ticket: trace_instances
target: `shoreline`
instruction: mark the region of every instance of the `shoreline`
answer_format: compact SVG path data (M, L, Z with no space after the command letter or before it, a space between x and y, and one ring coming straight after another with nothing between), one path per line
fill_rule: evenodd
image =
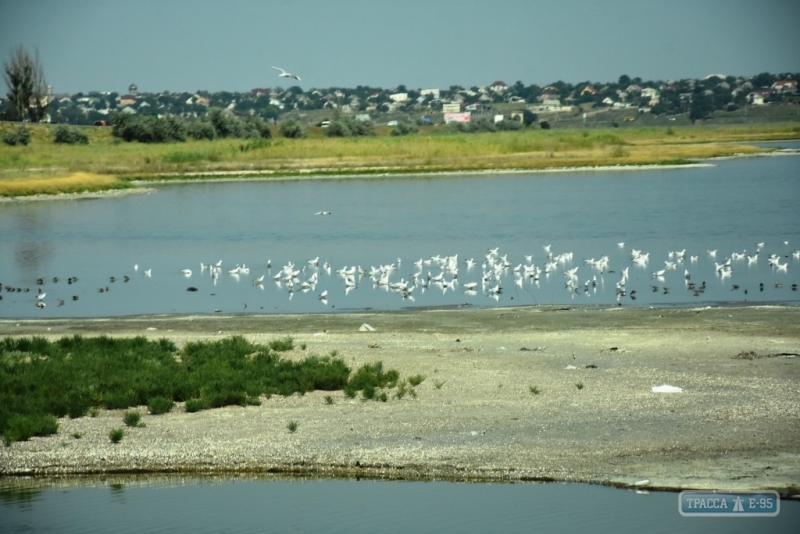
M62 419L58 434L0 448L0 481L93 475L116 476L171 475L360 477L411 480L580 482L643 490L721 489L775 489L785 497L800 498L800 356L800 307L753 306L749 307L621 309L595 310L562 307L441 310L324 315L184 316L8 321L0 322L0 335L59 337L76 334L170 338L178 344L239 334L260 343L289 335L309 350L294 349L282 357L295 360L336 351L352 368L375 360L399 370L402 378L418 373L427 377L416 389L419 396L385 403L346 398L341 392L331 392L335 404L327 405L321 390L301 396L263 398L261 406L223 408L188 414L179 406L165 416L150 416L140 407L146 427L130 429L120 444L109 443L108 429L122 426L122 410L102 410L96 418ZM683 394L654 393L649 389L664 383L684 388ZM288 420L300 422L296 433L285 429ZM375 327L375 332L359 332L364 321ZM539 395L528 390L533 383L542 389Z
M378 177L382 178L464 176L486 176L497 175L624 171L633 172L644 170L667 170L710 167L714 166L713 161L744 158L800 155L800 150L794 149L754 154L744 153L696 160L682 164L667 163L661 164L612 165L555 167L542 169L493 169L450 171L406 171L344 172L333 174L327 174L330 169L303 169L287 174L281 174L277 171L259 170L213 171L206 172L198 171L182 173L162 173L153 176L176 177L159 180L132 180L135 187L123 189L103 190L81 193L42 194L11 197L0 196L0 204L24 202L112 198L136 194L149 194L157 190L146 185L151 184L163 185L170 184L241 182L254 181L277 181L344 180L373 178Z

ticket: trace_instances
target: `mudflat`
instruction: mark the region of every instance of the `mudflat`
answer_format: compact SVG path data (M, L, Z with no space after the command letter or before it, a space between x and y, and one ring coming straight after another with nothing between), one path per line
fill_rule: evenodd
M0 475L44 476L99 473L237 472L464 480L557 480L659 489L773 489L797 499L800 484L800 308L766 306L658 309L564 307L423 310L386 313L275 315L152 316L102 319L0 320L0 335L57 337L76 334L169 338L178 344L240 334L257 343L291 335L297 348L281 355L293 359L336 352L353 368L376 360L399 371L402 378L422 374L425 380L399 400L390 389L388 402L347 398L342 392L315 392L300 396L263 398L261 406L231 407L187 414L180 404L168 415L152 416L141 406L145 427L129 429L120 444L110 443L108 432L122 426L122 411L100 411L97 416L61 420L58 434L0 448ZM681 393L656 393L650 389L663 384L682 388ZM298 423L294 433L288 429L289 421Z

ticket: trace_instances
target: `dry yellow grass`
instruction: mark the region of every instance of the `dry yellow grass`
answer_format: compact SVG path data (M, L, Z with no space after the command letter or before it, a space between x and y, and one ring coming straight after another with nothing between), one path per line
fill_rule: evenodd
M0 179L0 196L23 196L37 194L47 194L68 193L114 189L128 186L114 176L93 174L84 172L75 172L65 176L35 176L8 178Z

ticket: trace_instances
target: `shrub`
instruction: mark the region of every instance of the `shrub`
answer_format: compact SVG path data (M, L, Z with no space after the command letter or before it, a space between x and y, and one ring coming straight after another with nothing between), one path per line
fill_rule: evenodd
M187 134L197 140L214 140L217 136L215 128L209 120L195 120L187 123Z
M3 436L4 443L8 446L17 441L26 441L35 436L44 436L56 434L59 426L57 419L51 415L28 415L26 416L15 416L10 418L7 423Z
M109 438L112 443L119 443L123 438L125 434L124 429L120 428L114 428L109 433Z
M331 123L326 130L326 135L330 137L370 136L374 134L374 129L371 121L366 121L358 120L352 117L342 117Z
M299 425L297 421L292 420L288 423L287 427L289 431L293 433L298 429Z
M126 411L123 417L123 421L126 426L131 427L138 427L141 422L141 414L136 411Z
M76 128L65 125L58 125L54 130L53 136L55 143L72 145L77 144L88 144L89 140L87 135Z
M194 413L203 410L205 407L204 402L200 399L190 399L185 402L185 411L189 413Z
M442 388L441 387L444 385L445 381L435 380L434 381L434 385L437 390Z
M497 129L501 131L515 131L520 130L524 127L522 123L517 120L509 119L511 120L503 120L497 123L496 124Z
M281 125L279 131L281 136L288 138L303 138L307 137L308 133L307 129L298 121L294 119L286 119Z
M578 390L582 390L585 387L583 383L581 382L579 382L575 384L575 385Z
M31 135L29 130L24 125L20 125L15 131L10 130L4 133L2 140L6 144L10 146L21 145L28 145L31 140Z
M549 122L545 120L544 120L540 122L540 128L543 129L550 129L551 127L551 126Z
M144 143L183 142L187 137L187 128L185 123L179 118L172 116L158 117L149 115L143 116L124 113L117 113L112 119L112 135L128 141L136 141Z
M539 387L535 385L530 385L529 388L530 392L535 395L538 395L541 391Z
M400 123L394 128L390 131L392 136L403 136L408 135L414 133L418 133L419 129L416 123L408 121L405 121Z
M367 388L372 388L373 392L375 388L394 387L399 379L399 373L395 370L391 370L384 372L382 362L379 361L373 364L364 364L348 382L348 387L356 391L363 391Z
M332 396L328 395L327 394L324 398L325 401L327 405L331 405L334 404L334 400Z
M155 415L160 415L170 412L174 405L174 402L170 399L166 397L162 396L157 396L148 400L148 409L150 414Z

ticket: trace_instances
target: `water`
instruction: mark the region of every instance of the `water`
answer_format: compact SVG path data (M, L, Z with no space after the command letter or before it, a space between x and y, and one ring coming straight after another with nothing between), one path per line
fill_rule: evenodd
M402 178L336 181L203 183L160 186L154 194L108 199L0 205L0 281L3 285L0 318L88 317L175 313L323 313L357 310L394 310L434 306L499 306L544 304L662 306L765 302L798 305L800 294L791 287L799 282L800 257L791 255L800 248L800 158L787 156L717 161L712 167L655 170ZM457 285L421 284L443 272L436 262L424 266L410 300L359 275L356 288L348 291L337 268L396 264L389 282L410 281L417 259L458 254ZM572 251L572 258L536 280L513 272L529 256L541 270L547 265L546 244L555 256ZM487 249L497 247L510 266L485 285L481 283ZM736 252L754 255L763 241L757 262L732 259L732 276L721 279L714 267ZM271 279L290 261L300 270L292 291ZM651 273L664 269L671 252L686 250L685 259L659 278ZM199 265L222 261L222 272L216 282ZM649 262L641 267L631 262L631 249L649 253ZM584 259L609 257L605 269L591 268ZM769 254L778 254L787 271L781 272L767 262ZM227 272L239 263L249 266L250 273L234 277ZM630 269L623 296L616 289L624 268ZM317 272L318 281L304 293L299 285ZM37 291L46 292L44 309L37 308ZM474 295L463 290L468 282L478 282ZM305 261L319 256L320 268L310 267ZM478 265L469 271L464 262L473 257ZM252 280L264 274L264 284L255 287ZM455 273L449 270L442 278L452 283ZM487 292L496 285L503 287L500 295ZM563 272L578 267L574 280ZM191 277L183 277L181 269L192 269ZM328 216L314 215L321 210L333 212ZM318 297L327 290L327 304ZM330 275L321 265L330 264Z
M55 487L24 491L0 491L0 533L57 531L61 533L125 532L230 532L510 532L531 531L586 532L685 532L689 533L792 532L800 522L800 502L782 500L779 516L772 518L684 518L678 512L678 493L654 492L646 495L612 488L575 484L471 484L440 482L402 482L335 480L239 480L212 481L186 478L166 482Z

